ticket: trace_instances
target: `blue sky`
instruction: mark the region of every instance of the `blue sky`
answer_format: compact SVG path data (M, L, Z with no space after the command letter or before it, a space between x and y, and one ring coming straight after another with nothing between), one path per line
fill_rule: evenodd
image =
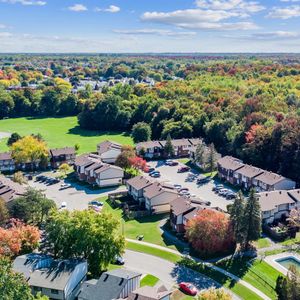
M300 0L259 0L255 1L239 0L0 0L0 52L300 52Z

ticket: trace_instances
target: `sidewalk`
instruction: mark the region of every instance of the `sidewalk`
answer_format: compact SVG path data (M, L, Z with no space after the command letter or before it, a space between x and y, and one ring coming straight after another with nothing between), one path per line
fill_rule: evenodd
M194 257L191 258L198 262L205 264L206 266L211 268L225 275L238 282L250 290L255 293L263 299L266 300L271 300L271 299L259 290L247 282L238 277L231 273L230 273L223 269L206 262ZM126 240L135 243L147 246L158 249L184 257L184 255L176 250L171 249L161 246L146 242L129 239L126 238Z

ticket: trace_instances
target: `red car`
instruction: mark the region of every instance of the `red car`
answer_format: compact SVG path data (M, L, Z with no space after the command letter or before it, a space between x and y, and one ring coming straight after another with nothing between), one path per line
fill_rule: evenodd
M185 282L182 282L179 284L179 288L184 292L187 294L191 295L192 296L196 296L198 292L197 288L193 285L190 283Z
M187 166L182 166L184 167L180 167L177 172L180 173L187 172L191 169Z

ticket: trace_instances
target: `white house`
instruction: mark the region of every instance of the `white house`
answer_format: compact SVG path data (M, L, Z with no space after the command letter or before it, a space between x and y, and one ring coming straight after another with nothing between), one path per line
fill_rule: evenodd
M87 270L87 262L79 260L56 260L51 257L43 254L32 253L26 255L18 256L13 263L13 270L24 275L25 279L31 288L34 295L39 292L43 295L47 296L51 299L64 300L74 300L83 282L86 278Z
M124 176L124 172L122 168L116 166L105 164L99 168L95 170L94 169L94 174L96 182L99 187L104 187L120 185L122 184L122 180Z

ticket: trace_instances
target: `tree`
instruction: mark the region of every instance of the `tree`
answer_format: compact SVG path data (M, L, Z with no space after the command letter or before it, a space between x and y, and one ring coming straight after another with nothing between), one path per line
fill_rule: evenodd
M143 142L145 141L149 141L151 138L151 126L144 122L138 122L140 123L136 123L132 128L132 136L135 143Z
M49 242L50 250L55 257L66 258L85 258L88 262L89 270L93 276L99 275L101 271L105 269L109 263L113 261L116 255L120 255L124 251L125 243L125 239L120 233L120 221L111 215L104 212L100 214L90 210L80 211L68 212L70 211L53 212L46 227L47 238Z
M0 225L6 222L9 216L7 207L6 206L5 202L0 196Z
M235 245L234 237L231 223L229 217L224 213L215 210L209 209L202 209L197 213L195 217L190 220L186 226L186 236L188 240L192 245L195 251L204 256L225 253L232 250Z
M260 205L258 199L258 198L255 194L255 190L251 189L249 193L249 197L246 203L243 220L244 234L244 240L243 245L245 249L248 249L249 245L250 242L259 239L259 238L261 234L261 216Z
M37 248L39 243L40 237L40 233L38 228L30 225L26 225L20 221L12 219L11 222L10 227L7 229L0 227L0 257L3 256L13 257L21 253L27 253L31 252Z
M228 210L230 215L230 219L233 227L234 236L237 243L243 244L244 242L244 237L245 233L244 226L244 219L245 203L243 195L241 191L240 191L235 199L233 204L229 206Z
M70 165L66 163L64 163L59 166L59 171L62 175L62 177L65 177L67 173L71 171L72 169Z
M292 209L290 212L289 216L287 220L288 220L290 226L292 227L296 227L300 228L300 209Z
M51 209L54 209L56 206L54 201L46 198L44 194L40 191L33 188L28 188L25 194L14 201L10 210L11 215L16 218L23 220L24 222L38 225L42 223L47 217Z
M217 289L213 287L212 288L206 289L200 292L200 293L197 298L199 300L232 300L232 297L230 293L226 291L222 288Z
M205 151L205 147L206 147L204 143L201 141L197 146L195 150L195 157L194 159L197 164L201 166L203 166L205 163L205 155L204 157Z
M78 152L80 148L80 144L78 143L77 142L74 146L76 154Z
M122 148L121 152L118 156L115 163L118 166L124 169L130 168L131 167L131 163L130 159L132 159L136 157L135 152L133 147L129 146L122 146Z
M136 156L132 158L129 158L129 163L130 161L131 167L132 167L139 170L145 171L147 167L147 163L143 158Z
M7 145L10 146L14 143L18 141L18 140L22 138L17 132L13 132L15 133L12 133L10 137L9 137L7 141Z
M280 275L280 276L277 277L275 290L277 294L277 299L280 300L287 300L287 281L285 277Z
M11 146L12 156L16 162L17 163L30 163L32 167L33 168L35 164L39 163L44 160L48 160L48 149L46 143L32 136L26 136L16 142Z
M208 170L212 173L216 168L217 157L217 153L215 149L214 144L210 144L209 147L208 152L207 156L208 154L207 160Z
M17 171L19 172L15 172L13 176L13 181L18 183L22 185L23 184L27 183L27 179L26 178L21 171Z
M172 144L172 140L170 134L168 134L164 148L165 155L168 157L170 157L174 156L174 148Z
M26 300L34 300L32 293L31 295L31 290L28 284L22 274L17 273L13 271L10 261L8 259L0 257L0 299L5 300L19 299Z

